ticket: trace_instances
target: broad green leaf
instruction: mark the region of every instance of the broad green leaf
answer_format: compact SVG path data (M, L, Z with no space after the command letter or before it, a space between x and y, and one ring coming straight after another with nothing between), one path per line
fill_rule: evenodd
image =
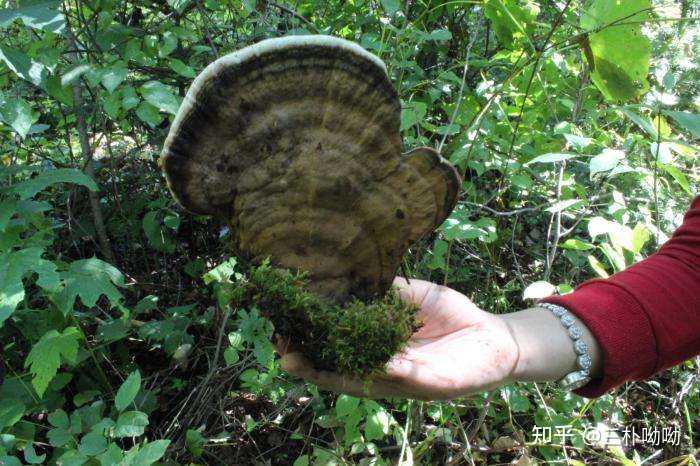
M101 79L101 83L104 87L109 93L113 93L119 85L123 82L126 77L128 73L128 69L120 65L115 65L103 71Z
M547 153L538 156L524 164L529 165L537 163L550 163L559 162L573 158L577 156L576 154L566 153Z
M379 440L388 435L391 422L391 417L384 408L380 408L380 409L368 415L365 424L365 437L367 441Z
M122 461L124 456L121 448L114 443L110 443L109 446L105 452L96 457L99 462L101 466L111 466L119 464L119 465L123 464Z
M38 119L38 115L34 114L32 108L28 102L20 97L16 98L6 98L0 105L0 120L11 126L19 135L22 139L26 137L33 123Z
M75 363L78 349L78 340L81 336L81 332L75 327L69 327L61 333L55 330L51 330L44 334L41 338L32 348L25 361L25 367L27 367L32 375L32 384L40 398L42 397L51 380L55 377L62 360L71 363Z
M406 130L419 123L422 122L425 117L427 110L427 105L423 102L416 101L409 103L402 109L400 130L402 131Z
M683 189L687 193L692 196L696 195L691 188L688 180L684 173L674 166L669 164L665 164L657 161L657 166L669 174Z
M508 48L512 48L517 41L515 40L517 36L527 37L526 27L534 20L537 14L536 9L522 7L517 0L486 0L484 7L484 14L490 20L497 38L502 45Z
M38 274L37 285L48 291L54 291L58 286L59 282L55 264L41 257L44 251L38 247L31 247L16 251L0 254L0 325L4 322L12 313L25 296L25 291L22 278L31 272Z
M119 388L115 397L115 406L118 411L122 411L132 403L139 391L141 386L141 377L140 372L137 370L132 372Z
M597 273L599 277L608 279L609 275L602 263L593 255L588 255L588 261L592 268Z
M61 409L51 412L48 416L48 420L51 425L58 428L66 429L70 429L70 421L68 416L66 412Z
M167 0L168 5L169 5L179 12L182 12L184 9L192 0Z
M577 151L581 151L591 144L594 141L590 138L573 134L565 133L563 135L571 148Z
M118 438L129 437L137 437L141 435L145 432L145 428L149 423L147 415L145 413L138 411L128 411L119 415L114 430L114 436Z
M169 63L170 68L177 73L182 76L188 78L195 78L196 74L195 70L178 59L171 59Z
M401 8L401 0L381 0L381 4L383 8L388 15L388 16L393 17Z
M7 201L0 202L0 233L4 232L13 215L17 214L17 202L11 199L5 200Z
M192 429L188 429L186 433L186 444L187 450L191 453L196 457L202 456L203 451L203 446L205 442L205 439L199 431Z
M652 122L646 117L638 114L630 108L621 108L621 111L636 124L642 129L654 140L658 140L658 134L656 128Z
M20 78L30 82L39 87L43 87L48 74L48 71L44 65L36 61L32 60L29 56L22 52L9 47L0 45L0 61L5 63L6 66Z
M23 450L24 457L26 462L30 464L39 464L43 463L47 454L37 455L32 442L28 442L25 446Z
M11 427L21 419L25 412L26 406L18 400L13 398L0 399L0 430L6 427Z
M605 148L602 153L591 158L589 165L589 169L591 178L598 173L609 171L616 167L621 160L624 159L625 155L623 151Z
M665 111L664 113L676 121L676 123L688 130L695 139L700 139L700 115L688 112L676 111Z
M141 466L150 466L161 458L165 453L170 443L170 440L159 440L151 442L145 444L140 447L138 453L134 458L131 464Z
M154 106L147 102L141 102L138 106L136 110L136 115L144 122L153 127L161 123L163 116L159 113L158 108Z
M93 431L93 432L88 433L81 438L78 448L79 452L88 456L95 456L107 451L107 439L101 434L103 433Z
M230 277L234 274L236 262L237 262L235 258L230 258L217 266L205 274L204 273L203 279L205 284L209 284L213 282L225 283L230 281Z
M587 38L590 49L589 59L594 59L590 64L592 81L609 101L626 101L635 99L648 90L647 76L649 68L650 42L642 33L641 23L649 18L649 12L651 8L650 0L627 0L621 1L595 0L581 15L581 26L590 33Z
M65 87L73 83L83 75L91 70L91 66L87 64L82 64L74 67L68 72L61 76L61 85Z
M69 183L78 184L86 187L91 190L96 191L98 188L95 182L84 173L76 169L68 168L60 168L51 170L43 171L33 178L23 182L13 185L10 191L18 195L23 200L28 199L50 186L59 183Z
M171 88L158 81L150 81L143 85L140 89L142 95L147 102L162 111L164 111L174 115L178 111L181 101L181 99L172 92Z
M4 28L10 25L14 21L18 19L27 26L33 28L59 34L63 32L65 24L63 15L59 10L61 2L56 0L36 3L31 4L17 8L0 9L0 28Z
M175 248L175 244L170 237L170 233L163 228L163 224L158 219L159 211L154 210L146 213L142 221L142 225L145 233L150 245L154 248L158 250L170 253L174 252Z
M336 401L335 408L336 415L339 417L344 417L349 415L357 411L360 403L360 399L358 398L343 394L338 396Z
M451 39L452 35L448 29L438 29L430 32L430 39L436 41L446 41Z
M122 297L117 287L125 286L123 276L120 271L108 263L94 257L89 259L72 262L67 271L62 273L63 288L54 295L54 300L61 311L66 315L73 309L76 298L80 297L83 304L88 307L93 307L102 295L106 296L113 306L118 304Z
M575 238L567 240L560 246L565 249L576 250L581 251L593 249L595 246L589 243L587 243Z

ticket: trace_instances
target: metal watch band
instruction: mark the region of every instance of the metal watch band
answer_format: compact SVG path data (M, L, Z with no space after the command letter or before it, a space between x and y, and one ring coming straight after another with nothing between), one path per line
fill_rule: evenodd
M577 359L578 371L571 372L559 381L560 386L567 390L574 390L584 386L590 381L590 370L592 365L592 361L587 343L581 338L583 333L580 327L575 324L575 320L567 309L561 306L550 303L539 303L538 306L552 312L559 319L561 323L567 330L569 335L573 342L574 351L578 355Z

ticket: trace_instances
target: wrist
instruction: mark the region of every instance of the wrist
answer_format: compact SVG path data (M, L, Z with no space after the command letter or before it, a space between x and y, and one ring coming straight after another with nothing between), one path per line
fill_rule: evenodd
M518 359L511 375L512 380L523 381L553 381L560 380L569 373L579 370L576 353L574 349L573 342L566 329L557 317L547 310L539 308L533 308L501 316L510 330L519 352ZM602 359L601 350L592 334L576 316L572 315L576 323L582 330L582 339L588 344L589 352L593 363L590 372L593 379L601 373Z

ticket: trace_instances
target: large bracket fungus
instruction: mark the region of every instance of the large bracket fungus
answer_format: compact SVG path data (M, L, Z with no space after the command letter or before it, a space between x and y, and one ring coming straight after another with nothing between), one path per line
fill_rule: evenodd
M408 247L442 223L455 206L461 181L455 169L434 150L423 146L404 154L399 130L401 105L381 60L352 42L328 36L289 36L263 41L215 60L194 80L173 123L163 149L161 162L170 188L177 200L192 213L215 215L229 223L237 252L258 263L269 257L275 266L307 272L309 291L337 305L357 299L367 302L385 295Z

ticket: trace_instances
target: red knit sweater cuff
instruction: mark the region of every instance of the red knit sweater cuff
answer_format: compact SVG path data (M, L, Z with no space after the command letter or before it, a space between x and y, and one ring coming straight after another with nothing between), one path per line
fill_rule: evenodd
M589 329L600 345L603 355L603 373L601 378L593 380L585 386L575 391L579 395L590 398L600 396L626 381L647 378L653 374L657 364L658 355L652 326L644 309L627 291L610 281L592 280L581 285L575 292L562 296L551 296L542 301L561 305L576 315Z

